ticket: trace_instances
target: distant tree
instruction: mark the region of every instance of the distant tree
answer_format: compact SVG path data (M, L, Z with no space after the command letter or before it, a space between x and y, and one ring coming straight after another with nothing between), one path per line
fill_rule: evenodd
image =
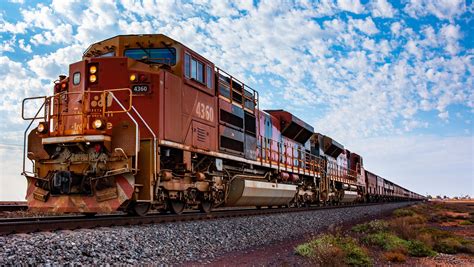
M438 194L436 198L438 199L440 199L443 198L439 195Z
M428 194L426 197L428 198L426 199L432 199L432 196Z
M444 194L443 199L447 199L449 198L445 195Z

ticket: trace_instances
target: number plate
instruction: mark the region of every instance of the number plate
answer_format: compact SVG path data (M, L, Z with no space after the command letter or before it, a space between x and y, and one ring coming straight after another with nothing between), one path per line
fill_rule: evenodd
M148 93L150 89L149 85L133 85L132 88L133 93Z

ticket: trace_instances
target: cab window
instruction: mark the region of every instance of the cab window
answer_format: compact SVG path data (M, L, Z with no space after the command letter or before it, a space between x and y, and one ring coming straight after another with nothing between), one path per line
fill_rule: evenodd
M171 48L138 48L128 49L124 51L124 56L134 59L138 60L142 60L148 63L155 63L171 65L176 65L176 52L175 48L169 47Z
M208 88L212 88L212 68L208 65L186 53L185 52L184 61L184 69L185 75L186 77L194 80L202 84L207 86Z

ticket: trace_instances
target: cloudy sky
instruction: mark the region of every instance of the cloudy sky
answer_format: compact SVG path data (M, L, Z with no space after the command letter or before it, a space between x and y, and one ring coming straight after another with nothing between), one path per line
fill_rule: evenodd
M147 33L164 33L192 48L259 91L262 108L285 108L314 126L317 131L333 137L348 148L363 155L366 168L419 193L455 195L474 194L473 120L474 104L474 6L472 1L444 0L361 1L357 0L321 1L214 1L200 0L196 2L136 0L107 1L57 0L50 1L0 0L0 143L0 200L22 200L26 187L21 172L22 137L26 124L20 119L21 100L25 97L52 93L52 82L60 74L66 73L68 64L79 61L83 52L91 43L120 34Z

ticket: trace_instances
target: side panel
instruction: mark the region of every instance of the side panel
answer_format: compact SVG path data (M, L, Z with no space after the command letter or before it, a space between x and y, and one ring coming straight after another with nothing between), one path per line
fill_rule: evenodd
M181 80L177 77L169 73L165 73L164 99L164 138L171 141L182 142L182 104L182 97Z
M185 134L179 142L193 147L193 125L195 129L197 125L207 133L208 140L200 143L200 145L204 145L206 150L217 151L217 131L216 127L218 119L216 106L217 98L187 85L184 85L182 95L182 100L181 104L182 110L182 127L180 131Z

